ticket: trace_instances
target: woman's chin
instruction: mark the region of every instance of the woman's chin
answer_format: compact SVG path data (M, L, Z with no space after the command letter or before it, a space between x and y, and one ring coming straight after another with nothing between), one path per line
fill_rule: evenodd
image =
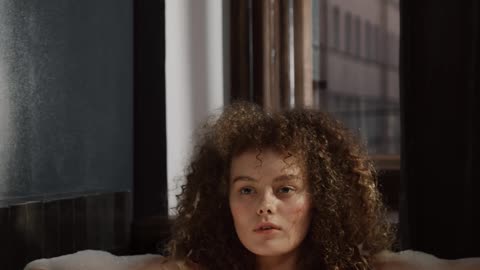
M265 244L260 246L258 245L252 248L247 248L248 250L257 256L266 257L271 257L282 256L290 253L295 249L285 247L285 248L280 247L282 246L276 245L271 245Z

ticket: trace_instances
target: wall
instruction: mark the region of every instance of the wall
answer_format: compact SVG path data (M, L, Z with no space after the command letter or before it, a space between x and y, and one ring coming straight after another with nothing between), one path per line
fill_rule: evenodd
M68 194L105 190L111 191L131 189L132 179L132 1L122 0L96 1L92 0L80 1L50 0L44 1L11 0L0 2L0 196L2 201L25 200L39 196L51 198Z
M82 249L124 250L128 245L131 205L131 195L133 168L133 125L132 121L133 111L133 23L132 0L107 0L103 1L87 0L2 0L0 4L0 240L0 269L11 270L21 269L28 261L39 258L56 256Z

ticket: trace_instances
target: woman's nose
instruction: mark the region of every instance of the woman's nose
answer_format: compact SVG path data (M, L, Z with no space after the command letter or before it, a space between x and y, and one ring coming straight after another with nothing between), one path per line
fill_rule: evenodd
M264 194L259 203L257 210L257 214L261 216L264 215L269 215L274 213L274 198L272 198L273 196L269 194Z
M260 208L257 210L257 214L261 216L264 215L268 215L273 213L271 209L269 208Z

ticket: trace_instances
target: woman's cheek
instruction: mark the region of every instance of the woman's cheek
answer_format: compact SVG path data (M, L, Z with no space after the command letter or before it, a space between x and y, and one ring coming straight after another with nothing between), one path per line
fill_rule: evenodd
M310 204L307 200L297 204L293 206L290 210L291 221L292 220L296 220L296 222L301 222L298 224L302 224L309 223L311 207L310 208Z
M304 199L300 205L298 206L296 210L300 213L302 212L306 212L310 211L311 205L310 201L308 199Z
M297 215L300 215L310 210L310 201L304 198L299 198L291 205L290 212Z
M236 201L231 202L231 211L233 216L240 216L244 214L247 208L246 203L235 200Z

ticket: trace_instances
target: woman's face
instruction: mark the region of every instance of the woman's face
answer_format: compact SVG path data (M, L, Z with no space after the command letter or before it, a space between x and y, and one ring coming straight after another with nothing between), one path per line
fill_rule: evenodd
M260 256L277 256L296 251L304 239L309 229L311 212L311 200L308 190L308 184L302 172L295 159L271 150L262 150L260 156L258 151L247 151L233 158L231 163L229 201L236 232L242 244L253 253Z

